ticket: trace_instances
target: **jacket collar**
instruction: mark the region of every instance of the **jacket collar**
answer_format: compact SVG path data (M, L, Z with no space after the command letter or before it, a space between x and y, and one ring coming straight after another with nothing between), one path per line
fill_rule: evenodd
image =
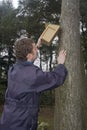
M16 64L25 65L23 66L31 65L34 63L30 61L18 60L16 60Z

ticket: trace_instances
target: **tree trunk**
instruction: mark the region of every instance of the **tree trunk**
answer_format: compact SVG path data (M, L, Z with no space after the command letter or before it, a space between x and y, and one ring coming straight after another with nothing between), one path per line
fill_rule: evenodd
M65 65L67 67L68 71L68 75L66 80L63 86L62 86L55 91L55 106L54 129L57 130L83 130L82 127L82 121L81 104L81 81L80 56L80 29L79 25L80 21L79 22L80 17L79 10L79 0L62 0L61 25L61 30L60 44L60 48L62 48L66 49L67 53L67 57Z

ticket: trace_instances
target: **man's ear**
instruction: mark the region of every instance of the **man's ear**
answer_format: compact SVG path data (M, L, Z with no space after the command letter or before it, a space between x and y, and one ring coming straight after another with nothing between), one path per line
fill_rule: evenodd
M26 60L31 60L32 58L32 53L28 53L26 57L28 59Z

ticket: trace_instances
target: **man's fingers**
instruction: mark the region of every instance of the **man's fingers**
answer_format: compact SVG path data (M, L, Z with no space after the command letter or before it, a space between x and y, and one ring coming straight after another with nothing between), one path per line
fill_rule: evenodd
M66 57L66 50L63 51L65 52L63 52Z
M65 51L64 49L60 51L59 54L60 56L62 54L66 55L66 49Z

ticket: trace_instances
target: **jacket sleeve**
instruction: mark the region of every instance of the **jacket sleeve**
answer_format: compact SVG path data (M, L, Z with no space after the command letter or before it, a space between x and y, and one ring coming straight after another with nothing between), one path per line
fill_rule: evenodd
M63 84L65 80L67 74L67 70L63 64L59 64L54 70L55 71L47 72L43 72L41 69L37 68L36 71L36 75L35 73L36 76L34 84L35 88L37 92L41 92L47 90L53 89Z

